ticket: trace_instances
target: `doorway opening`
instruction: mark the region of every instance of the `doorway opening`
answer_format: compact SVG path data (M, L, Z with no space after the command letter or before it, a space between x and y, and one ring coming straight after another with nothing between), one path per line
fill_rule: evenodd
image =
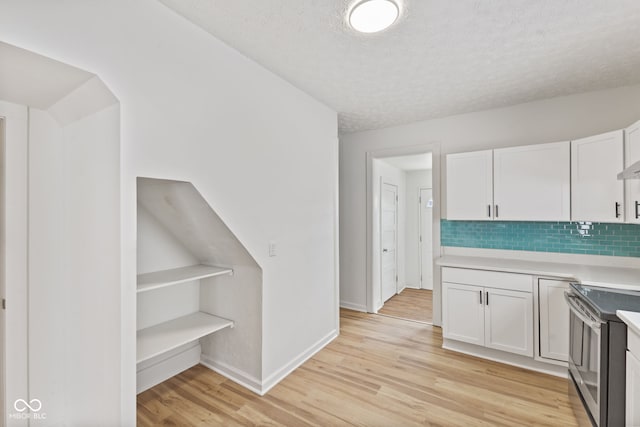
M373 312L384 315L432 324L434 320L433 296L434 278L434 238L433 234L434 220L440 216L434 214L433 153L429 151L420 153L396 156L382 156L371 159L371 186L372 202L371 207L372 231L371 235Z

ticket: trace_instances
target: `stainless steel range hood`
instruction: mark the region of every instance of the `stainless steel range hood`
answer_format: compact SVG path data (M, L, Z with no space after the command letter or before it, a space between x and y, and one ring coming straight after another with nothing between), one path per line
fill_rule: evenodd
M617 175L618 180L635 179L640 179L640 161L637 161L625 169Z

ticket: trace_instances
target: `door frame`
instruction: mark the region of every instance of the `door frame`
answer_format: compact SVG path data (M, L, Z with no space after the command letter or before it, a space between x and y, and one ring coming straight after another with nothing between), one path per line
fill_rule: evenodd
M0 224L4 231L4 239L0 243L3 248L3 276L7 306L5 313L5 348L3 373L5 406L0 414L4 414L4 418L0 418L0 426L7 422L9 414L14 412L13 404L17 399L29 399L28 377L28 249L28 107L0 100L0 115L4 120L3 175L2 190L4 202L3 218ZM28 420L13 420L11 425L24 426L28 425ZM6 350L11 347L11 352Z
M380 280L379 278L381 301L382 307L386 301L382 298L383 288L383 270L382 253L383 249L382 246L383 224L382 217L383 213L382 198L382 194L384 190L384 185L394 186L395 190L395 202L394 200L395 208L395 249L394 253L395 263L395 294L399 293L398 292L398 237L399 225L398 221L399 205L399 186L393 183L387 182L381 176L380 183L380 209L379 216L380 220L379 223L380 227L379 231L380 239L380 244L378 253L380 261L379 262L380 268L379 274Z
M419 209L418 214L418 230L419 234L418 243L419 247L418 254L419 252L420 280L420 289L425 289L423 286L423 247L422 241L421 239L423 235L423 225L421 197L422 190L432 190L432 201L433 199L433 186L430 187L419 187L418 190ZM432 244L433 248L433 228L432 226L431 238ZM434 285L432 276L432 286L431 290L433 290ZM433 221L433 212L432 214L432 223ZM433 170L432 173L433 176Z
M379 227L373 222L374 200L373 190L374 186L373 165L375 159L428 153L432 153L432 185L434 205L439 207L433 211L435 226L432 233L433 241L434 272L433 301L433 324L437 326L441 325L442 314L440 270L435 267L435 261L441 254L440 240L441 196L440 182L441 168L441 154L440 143L434 143L368 151L366 155L366 276L366 297L367 311L375 314L374 287L374 277L377 273L374 269L374 264L373 242L377 232L379 237Z

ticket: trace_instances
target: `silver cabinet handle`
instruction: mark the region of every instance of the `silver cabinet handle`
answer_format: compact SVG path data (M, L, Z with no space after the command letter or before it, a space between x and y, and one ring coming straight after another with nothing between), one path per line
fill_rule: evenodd
M388 251L388 249L383 249L383 253L389 252Z
M495 208L495 217L498 218L499 216L498 210L498 206L496 203Z
M621 205L619 202L616 202L615 205L615 217L618 218L620 217L620 214L619 209Z
M488 218L491 218L491 205L489 205L491 204L487 205L488 209Z
M640 214L638 210L640 205L640 203L639 201L635 201L635 217L636 219L640 218Z

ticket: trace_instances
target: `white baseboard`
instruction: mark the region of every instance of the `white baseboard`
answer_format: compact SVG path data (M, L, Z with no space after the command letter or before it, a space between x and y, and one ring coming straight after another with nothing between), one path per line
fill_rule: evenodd
M367 310L366 305L362 305L343 301L340 301L340 307L342 308L363 312L367 312Z
M210 369L227 378L232 381L237 383L242 386L259 395L264 395L262 384L259 379L243 371L231 366L224 362L216 360L206 355L202 354L200 359L200 363Z
M334 330L301 353L290 362L272 374L263 381L262 391L262 395L266 394L267 392L292 372L301 365L331 342L339 335L337 330Z
M541 362L529 357L514 354L479 346L454 340L444 339L442 347L445 349L458 352L485 359L547 374L560 377L567 378L568 374L567 366L561 366L554 364Z
M186 348L182 347L145 362L138 364L136 378L136 393L138 394L190 368L198 364L200 360L201 346L197 343Z

